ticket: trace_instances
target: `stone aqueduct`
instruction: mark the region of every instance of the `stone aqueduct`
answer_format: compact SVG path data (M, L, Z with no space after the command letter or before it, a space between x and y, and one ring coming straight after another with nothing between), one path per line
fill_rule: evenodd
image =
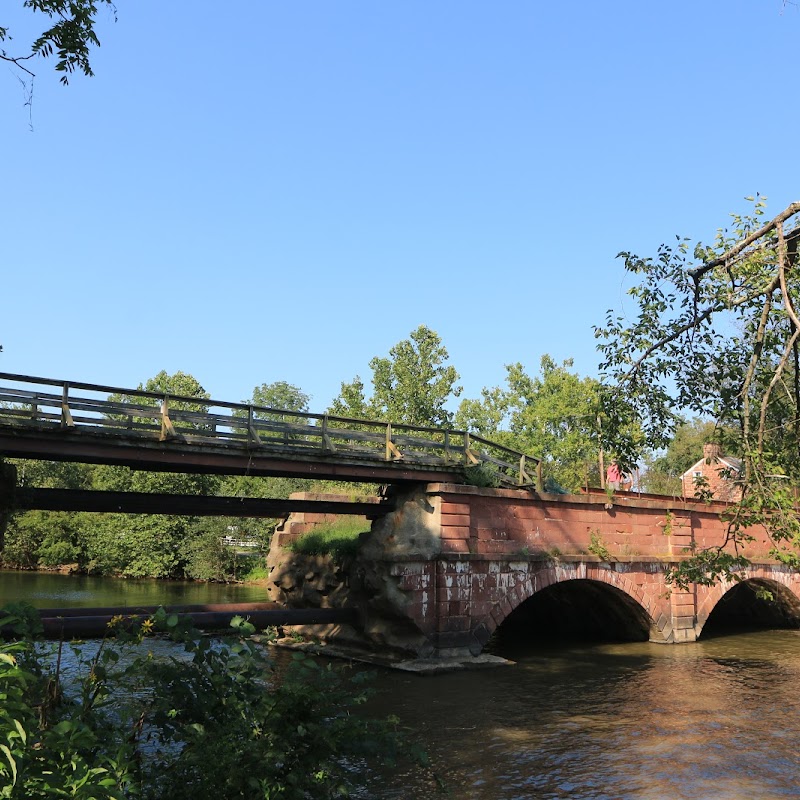
M724 541L723 504L620 493L609 503L605 493L562 496L449 484L428 484L397 498L396 511L373 522L371 531L362 536L358 559L333 579L318 557L299 558L286 551L286 545L327 518L295 513L278 530L269 559L272 598L293 605L357 605L361 616L358 634L375 644L392 647L418 657L459 658L478 655L502 623L523 622L529 601L570 585L584 587L577 613L590 628L603 616L615 618L617 636L670 643L695 642L712 613L745 586L769 589L774 600L759 600L755 592L735 609L773 625L800 625L800 575L769 556L770 544L763 530L756 530L745 554L752 561L742 583L676 589L665 581L666 571L695 549L719 546ZM317 633L345 637L356 633L338 627ZM536 613L560 615L557 603Z

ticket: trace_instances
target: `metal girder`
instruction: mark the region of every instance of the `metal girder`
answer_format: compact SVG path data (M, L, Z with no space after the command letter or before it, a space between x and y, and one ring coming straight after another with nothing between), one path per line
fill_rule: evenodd
M0 496L0 507L10 507L16 510L83 511L103 513L160 514L172 515L271 518L283 517L293 512L310 512L362 516L373 518L382 516L393 510L393 502L386 500L371 502L226 497L104 491L55 489L19 487L9 496Z

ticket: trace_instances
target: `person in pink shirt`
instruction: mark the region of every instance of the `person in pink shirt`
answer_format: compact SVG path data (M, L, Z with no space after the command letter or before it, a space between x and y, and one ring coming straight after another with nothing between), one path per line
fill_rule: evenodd
M618 491L621 487L623 479L623 473L616 459L612 459L611 463L607 469L606 478L606 488L613 491Z

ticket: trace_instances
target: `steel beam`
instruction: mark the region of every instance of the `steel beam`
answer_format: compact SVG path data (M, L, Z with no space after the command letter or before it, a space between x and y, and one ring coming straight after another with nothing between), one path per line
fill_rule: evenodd
M172 515L280 518L294 512L308 512L363 516L374 518L382 516L394 509L391 500L360 501L338 501L291 499L251 498L124 492L19 487L10 495L6 493L0 494L0 507L9 507L15 510L83 511L103 513L158 514Z

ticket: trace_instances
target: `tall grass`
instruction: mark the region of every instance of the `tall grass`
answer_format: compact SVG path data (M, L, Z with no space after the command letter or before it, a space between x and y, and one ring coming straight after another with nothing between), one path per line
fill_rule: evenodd
M343 517L333 523L321 524L286 546L292 552L310 555L332 555L340 557L357 555L358 547L358 537L360 533L369 530L369 523L360 518L348 517Z

